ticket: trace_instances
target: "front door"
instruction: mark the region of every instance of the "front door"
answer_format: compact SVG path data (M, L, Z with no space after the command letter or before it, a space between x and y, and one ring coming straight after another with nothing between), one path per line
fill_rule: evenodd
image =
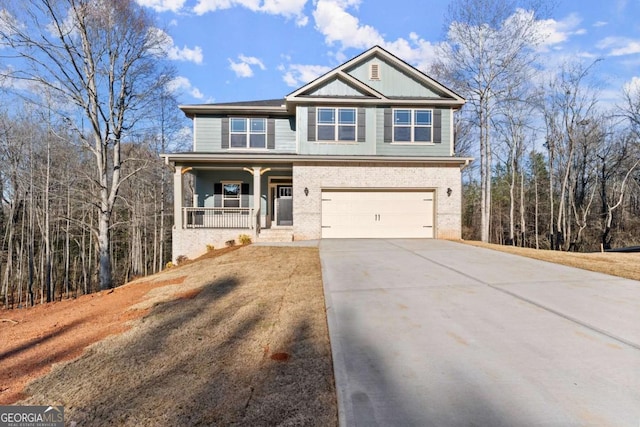
M276 185L276 198L274 202L274 217L277 226L289 226L293 225L293 201L292 186L288 184L284 185Z

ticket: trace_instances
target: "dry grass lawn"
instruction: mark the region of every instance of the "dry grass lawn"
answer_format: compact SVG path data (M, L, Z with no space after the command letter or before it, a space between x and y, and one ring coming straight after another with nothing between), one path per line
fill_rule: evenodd
M635 280L640 280L640 253L615 253L611 252L595 253L579 253L545 250L538 250L534 249L483 243L476 241L462 241L467 244L519 255L541 260L583 269L612 275Z
M166 284L155 287L141 300L127 309L148 314L134 321L130 330L95 343L80 358L55 366L50 373L34 381L26 388L22 404L65 405L65 422L88 426L115 425L121 426L234 425L302 425L333 426L338 424L331 356L326 320L318 248L246 246L212 259L203 259L127 285L130 289L156 280ZM100 304L100 299L92 298L91 304ZM18 353L26 346L16 346Z

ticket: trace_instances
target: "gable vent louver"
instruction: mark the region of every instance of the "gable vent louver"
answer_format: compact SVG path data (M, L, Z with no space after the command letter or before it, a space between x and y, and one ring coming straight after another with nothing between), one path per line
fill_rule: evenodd
M370 65L370 80L380 80L380 73L379 64L377 63L373 63L371 64Z

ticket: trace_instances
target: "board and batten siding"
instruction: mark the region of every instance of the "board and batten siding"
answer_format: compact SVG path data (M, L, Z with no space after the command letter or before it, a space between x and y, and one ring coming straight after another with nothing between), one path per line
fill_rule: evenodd
M346 72L350 75L381 93L389 97L424 97L428 98L439 97L439 95L390 64L376 57L374 57L352 69ZM371 80L369 75L371 62L379 64L379 80Z
M194 151L199 152L209 152L228 151L228 148L222 148L222 122L223 116L219 115L214 116L210 115L194 116ZM268 151L286 153L296 153L296 140L295 119L286 118L274 118L275 148Z
M441 143L427 144L428 145L420 144L412 145L411 143L403 144L388 143L384 141L384 116L385 108L378 108L376 111L376 154L381 155L406 156L438 156L446 157L452 155L452 137L451 133L452 113L452 109L440 109L441 113Z
M343 82L339 80L333 80L314 91L309 95L316 96L346 96L361 97L365 95Z

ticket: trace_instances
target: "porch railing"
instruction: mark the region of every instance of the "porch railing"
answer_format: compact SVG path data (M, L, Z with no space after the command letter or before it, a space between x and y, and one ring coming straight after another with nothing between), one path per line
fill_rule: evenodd
M200 207L183 207L183 220L184 228L240 228L253 229L257 226L253 208L222 208Z

